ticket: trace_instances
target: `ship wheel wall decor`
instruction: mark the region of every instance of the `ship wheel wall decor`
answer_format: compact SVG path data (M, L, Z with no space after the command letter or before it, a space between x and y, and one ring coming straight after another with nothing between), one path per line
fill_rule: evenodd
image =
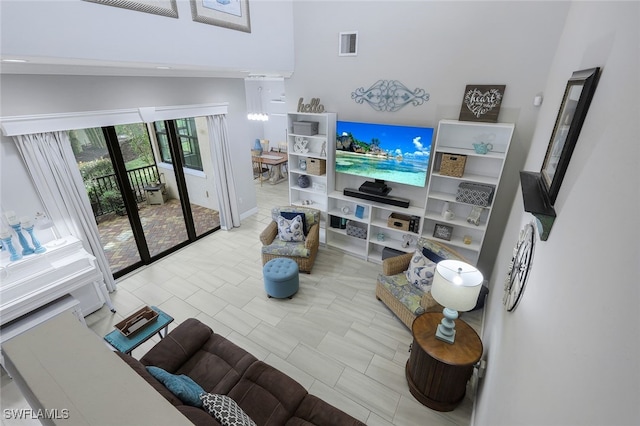
M514 249L512 258L505 282L503 302L507 311L511 312L515 310L523 295L525 286L529 276L532 265L536 237L535 226L533 223L529 223L521 230L519 239Z

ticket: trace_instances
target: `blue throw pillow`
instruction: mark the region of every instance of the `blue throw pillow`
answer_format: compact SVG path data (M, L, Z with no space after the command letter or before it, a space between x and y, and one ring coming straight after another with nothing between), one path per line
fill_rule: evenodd
M189 377L185 375L174 375L158 367L152 366L147 366L146 368L149 373L171 391L175 395L186 404L189 405L201 408L202 406L200 395L205 393L204 389Z
M422 249L422 253L425 257L433 262L437 263L445 259L434 252L425 247Z
M290 220L294 219L296 216L300 216L302 220L303 228L304 235L307 236L308 232L306 219L306 215L304 213L296 212L280 212L280 215L285 218L285 219Z

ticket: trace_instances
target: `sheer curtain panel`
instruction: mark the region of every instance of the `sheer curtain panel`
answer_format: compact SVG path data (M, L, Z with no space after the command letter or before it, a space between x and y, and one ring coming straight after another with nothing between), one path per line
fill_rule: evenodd
M95 256L97 264L103 275L107 291L114 291L116 287L109 264L102 247L97 226L73 152L66 132L57 131L53 132L19 135L13 137L46 211L54 223L59 235L73 235L82 241L87 251ZM108 295L105 295L109 306L111 305Z
M219 204L221 228L225 230L240 226L240 217L236 194L234 177L227 130L226 116L222 114L218 115L207 116L207 121L214 167L214 171L216 190Z

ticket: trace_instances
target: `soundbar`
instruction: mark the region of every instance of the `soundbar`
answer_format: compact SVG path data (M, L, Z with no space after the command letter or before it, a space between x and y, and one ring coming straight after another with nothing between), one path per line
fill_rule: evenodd
M347 196L388 204L405 208L408 208L410 204L410 200L406 199L386 196L378 195L367 193L362 192L356 189L345 188L343 191L343 195Z

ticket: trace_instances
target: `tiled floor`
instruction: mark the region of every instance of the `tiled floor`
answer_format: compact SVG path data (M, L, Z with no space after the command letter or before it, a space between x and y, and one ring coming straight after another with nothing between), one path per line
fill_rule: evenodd
M219 231L119 281L118 290L111 295L118 312L112 315L106 307L86 318L88 324L98 335L104 335L127 314L146 304L155 305L176 318L176 324L194 316L209 325L217 332L298 381L311 392L369 425L436 426L469 425L473 404L470 393L456 410L446 413L433 411L418 403L409 392L404 373L411 337L409 330L381 303L375 299L374 284L381 267L322 246L311 275L301 274L299 292L290 300L269 299L264 293L261 270L259 233L269 221L269 208L277 204L288 204L286 184L261 186L257 185L259 213L243 221L242 226L229 232ZM465 320L477 328L483 313L477 311L464 315ZM133 356L140 357L155 341L151 341L134 351ZM2 390L16 394L4 375Z

